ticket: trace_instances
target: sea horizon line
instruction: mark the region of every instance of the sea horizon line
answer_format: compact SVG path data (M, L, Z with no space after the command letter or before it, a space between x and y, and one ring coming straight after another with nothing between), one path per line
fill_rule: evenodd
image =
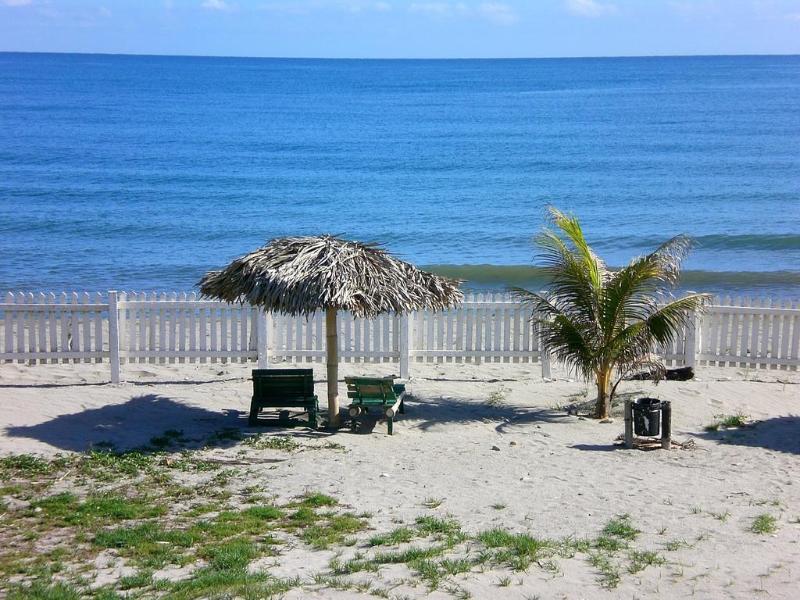
M132 57L151 58L192 58L225 59L306 61L373 61L377 62L408 61L438 61L442 62L453 61L529 61L538 60L545 61L637 59L714 58L791 58L800 57L800 54L768 53L740 53L726 54L710 53L686 54L682 53L668 54L637 55L633 54L607 55L540 56L516 56L494 57L469 56L437 57L393 57L387 56L365 57L347 56L333 57L300 56L242 55L178 54L139 52L102 52L56 51L0 50L0 55L12 54L39 55Z

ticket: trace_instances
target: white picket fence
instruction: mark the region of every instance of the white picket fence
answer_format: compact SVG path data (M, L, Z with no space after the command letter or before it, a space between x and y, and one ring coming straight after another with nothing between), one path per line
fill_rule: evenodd
M112 382L121 381L121 366L134 363L237 362L257 361L261 367L278 362L301 363L323 362L327 349L322 312L308 318L266 314L250 306L198 299L194 293L93 293L50 294L8 293L0 308L0 360L32 363L83 362L109 362ZM408 377L415 363L493 362L540 363L543 377L550 377L550 361L542 349L526 308L503 293L469 295L460 308L434 313L422 311L403 316L388 314L373 320L356 319L342 312L338 322L341 359L345 362L398 363L401 377ZM724 298L711 305L702 316L695 316L686 331L668 348L658 349L670 365L704 365L797 370L800 365L800 312L796 303Z

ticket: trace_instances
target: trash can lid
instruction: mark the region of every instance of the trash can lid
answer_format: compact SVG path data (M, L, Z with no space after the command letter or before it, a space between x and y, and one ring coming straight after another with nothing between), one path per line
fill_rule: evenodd
M634 405L641 407L645 407L653 409L655 408L659 408L661 403L660 399L644 397L646 398L640 398L634 401Z

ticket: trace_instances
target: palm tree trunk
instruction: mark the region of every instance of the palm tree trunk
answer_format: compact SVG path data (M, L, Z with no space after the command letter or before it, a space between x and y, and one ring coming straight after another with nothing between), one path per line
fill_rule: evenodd
M611 370L600 371L596 374L597 392L597 398L596 403L595 416L600 419L604 419L609 417L611 408L610 401Z
M327 368L328 405L329 417L328 427L340 427L338 389L338 341L337 310L334 308L327 308L326 313Z

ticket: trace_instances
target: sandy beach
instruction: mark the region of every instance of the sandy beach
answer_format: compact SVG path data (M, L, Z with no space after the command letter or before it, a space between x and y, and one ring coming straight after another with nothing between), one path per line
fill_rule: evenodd
M385 422L369 423L359 431L313 432L306 428L247 428L250 388L248 364L127 365L128 383L109 385L105 364L29 365L0 364L0 454L30 453L46 457L107 447L120 451L145 446L168 430L180 431L181 443L163 449L169 457L187 450L236 470L225 483L229 494L219 507L242 508L255 487L278 506L314 491L331 496L346 510L368 514L364 528L345 543L317 550L297 538L287 540L276 554L255 559L247 568L285 579L297 578L285 598L437 597L570 598L698 597L703 598L795 598L800 580L800 437L800 377L796 371L700 368L696 380L685 382L627 382L620 386L621 397L653 396L673 402L673 438L686 446L666 451L625 450L614 444L623 427L619 413L610 424L568 413L568 408L591 398L591 387L560 372L553 381L542 381L537 364L414 364L406 413L395 424L395 435L387 436ZM389 564L336 577L335 562L371 556L370 538L431 516L458 524L464 536L441 556L464 558L481 552L480 533L496 528L555 541L592 539L621 514L639 533L626 549L611 555L619 580L608 586L608 570L591 551L558 552L516 571L499 561L474 561L465 572L444 575L433 589L407 564ZM83 576L101 587L135 571L115 550L93 550L91 568ZM9 524L32 500L14 500L6 486L5 511L0 519L6 549L23 544ZM292 449L259 448L233 436L213 436L221 432L292 439ZM177 471L170 475L180 485L198 490L215 474ZM391 374L392 364L343 364L342 374ZM706 431L722 415L747 415L747 427ZM755 533L753 522L764 513L775 518L770 533ZM171 506L169 514L194 507L201 499L190 497ZM70 478L65 473L42 493L63 492ZM188 574L173 566L153 576L176 580ZM318 393L324 399L323 370L315 365ZM647 565L636 564L636 556L650 556Z

